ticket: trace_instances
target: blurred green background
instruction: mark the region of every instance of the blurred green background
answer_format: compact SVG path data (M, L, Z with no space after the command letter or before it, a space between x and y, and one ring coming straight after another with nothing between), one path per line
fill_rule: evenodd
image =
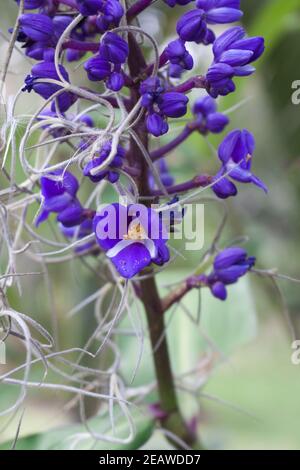
M207 447L225 449L300 449L300 367L291 363L291 340L283 313L282 300L270 280L252 275L229 289L229 298L225 304L216 300L206 293L201 298L201 320L199 328L180 309L169 319L168 336L175 374L192 369L208 348L203 335L210 337L224 357L201 388L196 400L200 405L200 432ZM255 173L270 187L267 196L254 187L240 185L239 196L228 202L230 214L222 239L223 245L240 236L248 235L247 250L258 258L258 268L278 268L279 272L300 278L300 222L299 211L300 189L300 107L291 103L292 82L300 79L300 0L241 0L245 12L243 23L250 35L263 35L266 39L266 53L257 65L257 73L250 78L237 80L237 92L220 100L220 109L228 110L239 102L239 107L230 113L231 128L245 127L255 134L257 145L254 164ZM57 312L60 347L82 346L96 327L91 308L87 307L70 321L65 314L82 299L97 289L97 281L86 267L79 262L71 262L62 267L50 266L49 272L53 282L50 303L43 278L22 280L23 296L13 289L9 293L11 304L15 309L31 315L51 330L51 308ZM58 425L71 423L77 419L77 413L63 410L64 394L35 391L28 398L20 435L46 431ZM219 164L208 143L199 135L193 135L182 147L168 157L171 169L179 182L191 177L197 172L214 172ZM167 42L172 36L179 8L169 11L158 2L142 20L146 28L156 35L158 40ZM300 339L300 298L297 284L286 281L279 281L297 335ZM159 285L181 279L197 265L196 253L184 253L185 259L180 259L159 277ZM133 339L121 341L123 376L129 379L132 373L137 353L137 346ZM205 242L208 247L222 213L215 204L205 204ZM24 64L20 55L15 54L7 87L10 94L21 86L24 75ZM19 342L12 340L9 345L7 366L0 366L2 371L17 365L23 356L23 349ZM147 349L134 385L147 383L152 377L150 353ZM166 448L167 443L158 431L151 438L146 434L139 444L152 449ZM14 2L7 2L7 7L0 17L1 30L5 32L12 23L16 10ZM0 409L4 409L13 399L16 389L0 384ZM195 401L188 393L180 392L184 413L189 419L195 412ZM193 292L186 297L183 305L196 316L198 294ZM23 97L20 113L34 112L36 104L28 96ZM200 71L205 69L210 60L202 48L197 57ZM2 442L13 436L14 429L12 425L1 435ZM221 137L207 139L216 147ZM1 57L7 44L1 39ZM20 262L20 270L27 265L24 257ZM40 232L50 235L50 228L45 228ZM92 265L97 267L97 260L91 260ZM41 374L36 371L36 380ZM90 188L85 188L85 196Z

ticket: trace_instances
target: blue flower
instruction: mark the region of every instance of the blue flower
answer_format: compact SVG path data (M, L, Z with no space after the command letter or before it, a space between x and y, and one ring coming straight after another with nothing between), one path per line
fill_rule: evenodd
M127 42L118 35L109 31L104 37L101 42L99 51L102 58L106 60L115 64L122 64L126 62L129 52L129 48Z
M111 27L115 27L119 26L120 21L124 14L124 10L119 0L77 0L78 5L80 13L85 16L98 15L96 19L96 24L98 28L99 32L103 33L110 29Z
M97 18L96 23L98 28L101 33L103 33L108 30L112 27L116 27L119 26L121 20L124 14L124 10L121 4L118 0L107 0L102 3L101 14Z
M170 255L167 245L168 235L164 226L158 213L151 209L141 204L132 204L126 207L117 203L115 203L103 208L94 218L94 230L98 244L104 250L115 266L120 275L125 278L131 278L153 263L158 265L162 265L169 261Z
M90 81L100 81L105 79L109 77L111 73L111 65L108 61L104 59L99 55L96 55L92 57L85 63L84 67L87 72L88 77Z
M88 74L88 78L92 81L98 81L105 80L106 86L113 91L118 91L124 86L124 77L121 66L126 60L128 56L128 43L115 33L107 33L101 43L99 50L99 54L91 58L86 62L84 67Z
M104 1L100 0L77 0L78 7L81 14L85 16L94 15L101 11L102 6Z
M228 177L240 183L252 183L267 192L267 187L260 179L251 172L252 160L255 147L255 141L253 135L246 129L244 130L234 130L227 135L219 147L218 152L219 158L222 162L222 166L215 178L216 182L212 187L213 190L217 196L223 199L237 194L237 190L235 186L228 178L222 175L228 174Z
M47 15L41 14L33 14L30 13L21 15L19 21L21 38L23 43L28 38L34 41L47 42L52 36L54 32L54 28L53 21Z
M213 295L221 300L225 300L227 297L227 293L226 286L235 283L250 270L251 270L256 261L254 257L248 257L246 250L239 247L231 247L225 249L216 256L214 261L212 273L209 276L205 277L205 282L210 288Z
M184 94L177 92L165 91L158 77L150 77L141 83L140 90L142 98L141 104L147 109L148 113L146 124L148 131L153 135L157 137L164 134L168 131L167 117L171 117L175 118L180 117L186 114L188 99Z
M119 178L119 172L114 170L122 167L125 156L125 150L120 146L118 146L116 155L110 164L109 167L104 170L99 171L96 175L91 174L91 170L102 164L109 155L111 150L111 143L107 141L102 147L100 151L95 156L91 161L86 164L83 170L83 174L89 178L93 182L98 182L104 179L108 179L111 183L115 183Z
M182 6L186 5L192 1L194 0L164 0L166 4L170 6L171 7L173 7L177 4Z
M28 10L38 9L39 8L45 5L48 1L49 0L25 0L24 3L24 8ZM17 0L17 3L20 4L20 0Z
M255 72L255 68L250 64L259 58L264 53L264 39L260 37L245 38L245 30L241 27L235 27L228 30L224 33L215 41L213 46L214 60L206 75L208 86L208 90L211 96L215 98L220 95L224 96L235 90L235 86L233 80L234 76L248 76Z
M169 69L169 73L171 77L178 78L184 70L191 70L194 64L193 59L191 55L187 50L184 43L180 38L169 43L165 51L166 56L169 61L171 65Z
M212 132L213 133L219 133L223 131L226 126L229 122L228 117L221 113L217 112L217 106L216 101L209 96L205 96L200 98L196 100L193 106L193 112L196 117L196 120L199 126L199 131L202 133Z
M46 220L51 212L58 213L57 220L67 227L71 226L78 225L83 221L84 212L82 207L76 197L79 186L77 179L69 172L62 170L56 170L49 173L45 176L41 177L41 187L42 203L39 215L36 220L37 227L42 222Z
M60 81L59 77L56 70L54 62L48 62L44 61L34 65L31 71L31 75L28 75L25 80L25 86L22 91L26 91L30 92L33 90L45 99L48 99L56 92L61 89L61 86L55 84L44 82L39 82L39 79L51 79L55 80ZM65 112L77 99L75 95L69 92L62 92L57 99L59 107L61 112ZM62 65L58 66L60 71L65 80L69 81L68 73ZM56 110L55 109L55 103L52 103L52 111Z
M181 39L185 41L193 41L197 43L211 44L215 38L214 34L207 26L207 24L220 24L231 23L239 20L243 14L240 8L240 0L198 0L196 3L197 9L189 11L180 18L177 24L177 32Z

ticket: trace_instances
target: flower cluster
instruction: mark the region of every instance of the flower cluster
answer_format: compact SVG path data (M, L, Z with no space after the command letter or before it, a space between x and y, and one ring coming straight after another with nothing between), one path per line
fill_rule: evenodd
M224 129L229 123L229 118L224 114L217 112L217 106L216 101L209 97L210 96L206 96L195 100L193 107L193 114L195 115L198 126L198 130L204 134L209 132L214 133L221 133Z
M177 24L177 32L180 38L184 41L192 41L198 43L202 43L206 45L213 43L215 39L215 35L212 30L208 28L208 24L222 24L235 22L239 20L243 14L240 8L240 0L197 0L196 5L197 9L192 10L182 15Z
M235 87L234 83L232 79L236 76L242 77L251 75L255 72L255 68L250 64L257 60L262 54L264 50L264 39L261 37L245 38L246 33L242 27L234 27L225 32L215 41L213 46L214 60L206 75L209 93L214 99L220 95L224 96L234 91Z
M226 286L236 283L244 275L253 267L256 261L254 257L248 257L246 250L239 247L231 247L226 249L225 249L215 257L213 265L213 271L208 276L202 275L201 282L209 287L213 295L220 300L225 300L227 297L227 291Z
M51 212L57 213L57 221L66 227L70 227L78 225L83 221L83 209L76 196L79 186L77 179L69 172L61 170L56 170L49 173L41 178L41 187L42 203L39 215L36 220L37 227L42 222L46 220Z
M94 81L100 81L105 80L106 86L113 91L118 91L124 86L124 78L121 67L126 61L129 51L127 42L116 34L108 31L101 42L98 55L94 56L87 61L84 67L87 72L89 80Z
M146 125L149 132L153 135L157 137L168 132L169 127L167 121L167 117L175 118L180 117L186 114L188 99L184 94L172 91L167 92L158 77L150 77L142 82L140 87L140 91L142 98L141 104L147 111Z
M83 180L97 184L104 180L118 191L123 191L133 197L133 188L149 199L167 195L174 198L179 205L181 195L194 188L209 186L218 198L224 199L237 194L236 183L250 183L266 191L266 185L251 171L255 145L254 136L247 130L234 130L224 137L218 149L218 154L221 165L212 175L201 174L188 181L175 185L166 157L194 132L204 135L222 133L230 123L227 115L218 111L217 98L235 91L234 77L245 77L254 73L253 64L264 52L264 38L247 36L242 26L223 27L224 31L217 37L212 25L224 25L238 22L243 14L238 0L164 0L169 7L194 4L193 8L183 12L177 22L176 33L153 63L139 38L143 35L136 25L136 18L151 2L138 1L125 9L124 3L118 0L25 0L25 12L20 16L18 38L30 58L38 61L25 80L24 91L33 91L49 102L49 107L39 115L38 120L52 118L42 129L58 139L72 136L73 118L82 126L83 132L78 134L79 141L75 145ZM99 247L113 263L121 276L131 278L153 264L162 265L169 260L168 239L165 228L160 227L158 237L153 239L150 228L158 226L162 221L158 212L141 205L142 215L130 215L132 205L110 204L116 213L110 217L122 214L126 221L119 236L109 236L106 240L98 234L106 212L82 207L77 196L79 182L69 171L58 170L44 175L40 180L42 205L37 224L47 219L50 213L56 213L60 229L66 237L82 238L93 231ZM242 249L231 248L216 256L213 273L204 279L214 295L220 298L226 298L226 286L251 269L253 262ZM93 95L97 104L106 102L109 109L120 110L103 137L102 121L98 126L81 108L81 97L93 102ZM201 76L196 73L197 57L190 45L193 41L199 49L211 44L213 56L211 65ZM150 136L159 137L168 133L172 121L187 116L183 131L173 138L169 137L166 143L151 148ZM68 71L67 62L80 59L86 74L85 82L74 87ZM118 142L112 145L116 129L122 127L124 116L126 121L118 140L129 141L126 150ZM203 88L188 112L188 92ZM102 82L100 90L91 91L90 82ZM65 117L72 125L66 128L62 123ZM185 81L181 78L187 71L190 75ZM66 112L76 103L74 111ZM88 53L87 59L81 58Z
M121 4L118 0L77 0L78 7L81 14L85 16L93 15L97 15L96 20L96 24L100 33L104 33L113 27L117 27L119 25L120 21L124 14L124 10Z
M99 182L104 179L107 179L111 183L115 183L119 178L119 172L116 170L122 167L125 155L125 150L120 146L118 146L117 152L109 166L109 167L104 170L99 171L92 175L92 170L95 169L105 161L109 155L111 151L111 142L106 142L102 147L100 151L95 154L93 159L84 166L83 172L84 176L88 176L91 181L95 183Z
M194 61L192 55L188 51L185 46L184 40L178 39L170 42L165 50L165 54L166 58L170 63L169 72L170 77L175 78L180 78L183 72L187 71L192 69L194 65Z

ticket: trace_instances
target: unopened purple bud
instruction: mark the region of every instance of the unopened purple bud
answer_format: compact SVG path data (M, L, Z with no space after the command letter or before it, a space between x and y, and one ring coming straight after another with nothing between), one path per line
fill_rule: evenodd
M169 128L167 123L160 115L156 113L152 113L147 117L146 122L147 128L150 133L155 136L158 137L166 133L167 133Z
M89 114L85 114L80 117L80 122L84 123L87 126L92 128L93 126L94 128L94 121L91 116L87 115Z
M83 220L83 209L80 203L75 198L64 210L59 213L57 217L57 221L63 224L64 226L69 227L76 226L80 224Z
M206 121L206 126L209 131L213 133L221 133L224 129L229 123L229 118L225 115L221 113L212 113L207 116Z
M211 189L212 189L218 198L222 199L226 199L229 197L236 196L237 194L237 189L233 182L231 182L228 178L224 177L221 177L221 180L219 175L218 175L214 178L216 181L214 184Z
M183 6L189 4L187 3L191 3L192 0L164 0L166 4L170 6L171 7L173 7L177 4Z
M24 9L29 10L37 9L43 6L47 1L48 0L25 0L24 3ZM18 5L20 4L20 0L17 0Z
M184 94L176 92L167 92L162 95L160 104L159 105L160 109L166 116L175 118L180 117L186 114L187 108L188 98Z
M108 32L105 36L100 45L100 50L99 50L101 58L115 64L120 64L125 63L128 56L129 50L127 42L118 35L114 33Z
M180 38L184 41L194 41L200 43L205 37L207 31L207 27L204 18L204 12L200 10L191 10L183 15L179 20L177 24L177 32Z
M214 262L214 268L215 270L224 269L238 263L244 262L247 256L247 253L245 249L238 247L230 247L225 249L216 256Z
M94 15L98 13L101 9L102 5L102 0L77 0L78 7L81 14L85 16Z
M47 42L53 34L54 30L53 22L47 15L39 14L33 14L30 13L21 15L19 22L21 30L26 36L35 41Z
M104 79L108 78L111 72L111 64L106 60L105 60L98 55L93 57L92 57L85 63L84 67L87 72L89 80L94 81L100 81Z
M103 13L110 21L113 25L118 26L119 23L124 14L124 10L123 7L119 1L120 0L106 0L103 11Z
M215 297L223 301L226 300L227 296L227 291L225 286L222 282L218 281L211 286L211 291L214 296Z
M111 90L116 92L120 90L124 85L124 78L122 73L117 72L113 72L107 80L106 82L106 86Z

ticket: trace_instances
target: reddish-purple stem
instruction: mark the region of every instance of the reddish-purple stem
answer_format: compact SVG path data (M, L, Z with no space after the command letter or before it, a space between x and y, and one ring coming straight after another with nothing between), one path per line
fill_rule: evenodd
M184 141L188 138L195 129L195 127L191 125L187 125L179 135L175 138L165 145L151 152L150 155L153 161L155 161L159 159L171 151L178 146Z
M186 182L171 186L167 187L166 189L169 195L179 194L200 187L205 187L209 185L212 181L212 177L213 176L204 174L202 175L198 175L192 179L187 181ZM152 191L151 192L151 196L156 197L162 196L164 195L161 190L154 190Z
M127 14L127 20L131 20L144 10L149 6L150 6L153 0L139 0L135 3L128 9Z

